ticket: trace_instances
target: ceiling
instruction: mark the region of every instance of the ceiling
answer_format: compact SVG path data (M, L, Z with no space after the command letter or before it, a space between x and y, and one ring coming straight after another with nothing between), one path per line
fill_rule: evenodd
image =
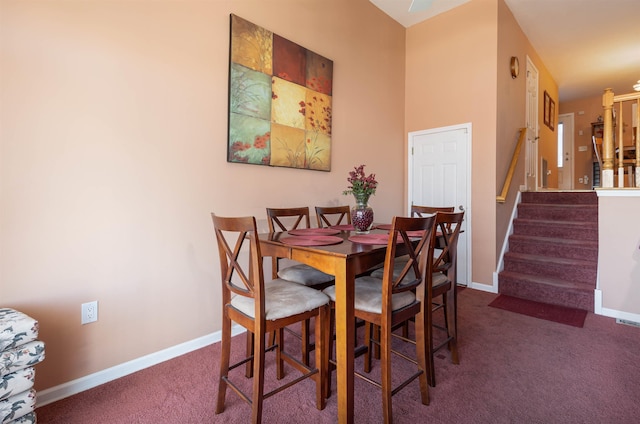
M640 0L504 0L525 34L558 85L560 102L600 95L605 88L612 88L617 95L632 92L632 87L640 78ZM404 26L408 27L471 1L485 1L481 0L434 0L427 10L408 13L412 0L369 0L375 5Z

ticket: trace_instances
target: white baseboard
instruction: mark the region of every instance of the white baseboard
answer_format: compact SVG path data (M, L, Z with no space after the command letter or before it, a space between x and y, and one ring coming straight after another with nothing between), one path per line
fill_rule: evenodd
M498 285L490 285L472 282L468 285L468 289L469 288L481 291L493 293L498 293L497 286Z
M601 315L617 319L635 322L640 322L640 314L621 311L602 307L603 296L602 295L602 291L597 288L594 292L594 314Z
M221 330L198 338L127 362L44 390L37 392L37 408L73 395L127 375L207 346L221 340ZM244 332L245 328L235 325L232 328L232 335L236 335Z
M640 314L626 312L605 308L601 308L601 315L609 317L626 321L640 322Z

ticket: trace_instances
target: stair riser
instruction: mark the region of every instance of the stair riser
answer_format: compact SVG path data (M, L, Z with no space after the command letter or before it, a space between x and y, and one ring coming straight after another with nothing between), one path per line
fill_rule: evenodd
M597 222L598 218L597 207L587 206L576 208L549 207L544 205L520 204L518 208L518 218L561 221L590 222Z
M593 289L588 289L582 290L570 288L555 287L542 284L538 284L530 282L523 282L507 277L501 277L499 290L501 294L528 299L540 302L585 310L593 312L594 308L594 298Z
M533 276L539 276L545 278L556 278L577 283L582 283L595 285L597 274L595 267L573 266L562 265L551 263L542 263L527 261L515 260L511 258L505 257L504 264L504 269L508 271L520 273Z
M598 251L597 247L567 246L550 242L541 242L518 240L514 240L510 239L509 244L509 251L512 252L539 255L543 255L567 259L576 259L597 261L598 257Z
M582 204L598 205L598 200L597 195L593 192L586 193L584 192L572 192L574 193L566 192L557 193L551 192L546 193L540 192L523 192L521 198L523 203L555 204L567 204L571 205Z
M581 228L570 227L557 224L548 225L543 223L521 223L516 220L514 223L514 234L567 239L573 240L598 241L598 231L596 226L585 226Z

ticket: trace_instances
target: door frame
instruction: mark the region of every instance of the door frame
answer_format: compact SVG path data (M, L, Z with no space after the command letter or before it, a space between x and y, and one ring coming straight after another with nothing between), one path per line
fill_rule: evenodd
M565 156L563 152L563 169L562 173L563 179L563 187L560 187L560 183L558 183L558 188L566 190L575 190L575 139L574 135L575 119L574 113L566 113L564 114L559 114L558 119L558 125L563 121L563 150L567 151L566 144L568 138L570 141L570 159L569 163L570 169L570 176L569 174L570 181L569 188L567 188L564 179L566 179L564 161Z
M466 183L465 216L464 218L465 222L466 242L465 250L467 261L466 265L467 287L471 288L475 286L472 276L472 264L473 260L472 253L472 211L471 207L472 197L472 166L472 122L460 124L409 132L407 138L408 143L407 174L407 204L406 215L409 216L413 199L413 152L414 138L420 136L451 131L465 130L466 138L465 142L466 148L467 168Z
M526 137L525 158L525 189L529 191L537 191L543 181L539 177L538 151L539 129L539 71L527 54L526 61L525 108L525 120L527 131Z

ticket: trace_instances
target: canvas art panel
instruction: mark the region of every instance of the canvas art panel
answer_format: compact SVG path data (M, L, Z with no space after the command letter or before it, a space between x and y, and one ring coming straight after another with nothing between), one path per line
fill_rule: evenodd
M229 102L228 135L228 162L328 171L331 169L332 98L333 61L235 15L230 14Z

